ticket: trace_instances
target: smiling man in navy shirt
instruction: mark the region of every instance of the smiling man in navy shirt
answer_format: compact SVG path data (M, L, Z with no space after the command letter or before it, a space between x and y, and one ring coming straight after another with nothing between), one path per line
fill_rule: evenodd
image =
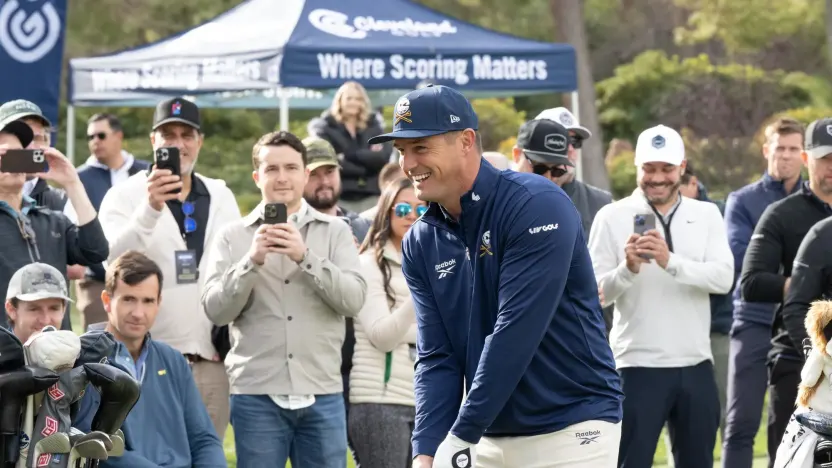
M396 103L393 132L370 139L370 144L393 140L399 150L401 167L414 184L418 198L431 202L428 212L413 225L403 243L403 271L414 300L418 329L418 358L415 377L416 419L413 441L414 468L501 468L531 466L546 468L614 468L618 459L622 394L610 347L607 343L595 279L578 213L565 192L541 176L498 170L482 159L477 117L468 101L458 92L445 86L429 86L406 94ZM568 142L568 131L558 124L554 130L532 136L546 151L563 152Z

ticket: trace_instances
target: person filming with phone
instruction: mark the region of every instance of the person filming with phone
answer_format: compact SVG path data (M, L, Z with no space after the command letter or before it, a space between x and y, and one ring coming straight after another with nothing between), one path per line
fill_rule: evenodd
M111 261L130 250L140 251L158 264L166 277L163 288L165 298L151 331L154 340L165 343L182 353L190 363L193 376L220 440L224 438L229 422L228 381L221 357L212 340L212 326L202 309L199 299L204 283L204 253L222 227L241 218L234 195L223 180L208 178L195 171L203 139L199 107L180 96L160 102L156 107L150 139L154 161L150 171L140 171L109 190L101 203L102 226L109 242Z
M622 381L625 396L619 468L644 468L652 466L657 443L664 425L669 426L676 468L699 468L713 465L713 453L720 416L720 408L710 343L711 314L709 294L725 294L732 288L734 267L725 227L719 209L715 204L683 197L680 193L681 178L686 166L684 142L678 132L661 124L640 133L635 151L638 187L630 196L603 207L595 218L590 231L589 246L597 281L608 304L614 304L614 317L610 340Z
M283 466L290 457L293 467L342 468L346 466L347 436L341 367L341 350L345 337L345 317L356 317L364 304L367 286L361 274L359 257L350 226L341 219L315 210L302 198L310 173L307 149L296 135L282 131L267 134L259 139L252 150L253 178L262 195L262 202L243 219L229 224L219 233L208 257L205 288L201 296L205 311L215 325L230 327L231 349L225 361L231 388L231 418L234 429L237 460L240 467Z
M37 148L23 149L30 146L35 136L33 130L26 122L12 114L0 119L0 240L0 291L5 291L13 274L19 269L30 263L45 263L60 271L66 282L68 265L78 264L89 266L107 259L108 247L96 211L87 196L77 172L69 160L59 151L53 148ZM77 226L63 214L38 205L35 200L23 194L27 176L33 176L44 180L51 181L65 190L77 213ZM0 314L0 326L10 328L6 314ZM63 326L71 330L71 325L67 319Z

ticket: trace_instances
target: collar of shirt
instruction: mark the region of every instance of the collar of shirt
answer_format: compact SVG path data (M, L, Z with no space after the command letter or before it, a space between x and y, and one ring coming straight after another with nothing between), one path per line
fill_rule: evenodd
M116 169L112 169L108 166L102 163L93 155L92 155L87 159L86 163L88 166L95 167L113 172L127 172L133 164L135 159L133 155L125 150L121 150L121 154L123 158L123 162L122 166Z
M804 182L801 174L791 193L786 193L783 181L774 179L770 174L766 171L761 178L763 186L767 189L774 190L778 190L782 192L787 195L793 193L794 193L800 189Z
M32 192L37 184L39 180L38 176L33 178L29 180L28 180L24 183L23 190L23 194L27 196L31 195Z
M150 337L149 334L145 338L138 358L134 361L127 347L122 343L117 341L116 344L115 359L121 366L130 371L130 373L134 379L141 383L145 375L145 364L148 353Z
M460 197L460 202L462 210L462 215L466 217L466 223L469 222L468 217L472 216L476 218L479 211L477 208L484 205L484 203L492 194L496 187L501 171L497 169L486 160L481 158L481 164L477 176L471 189ZM425 217L433 218L441 222L450 223L458 223L442 206L435 202L431 202Z
M681 193L677 193L677 197L675 202L672 207L668 210L667 214L662 214L656 210L653 206L648 200L646 196L640 187L638 187L633 191L633 195L639 196L644 202L646 206L660 216L664 223L667 223L668 221L673 215L678 208L681 202L683 197Z
M22 202L21 213L27 216L31 208L35 206L36 201L27 195L23 195ZM0 209L8 213L17 219L18 215L17 211L12 208L9 204L4 201L0 201Z
M829 204L822 200L811 190L810 186L809 181L805 181L801 184L800 189L801 193L814 203L815 203L822 207L828 214L832 214L832 208Z

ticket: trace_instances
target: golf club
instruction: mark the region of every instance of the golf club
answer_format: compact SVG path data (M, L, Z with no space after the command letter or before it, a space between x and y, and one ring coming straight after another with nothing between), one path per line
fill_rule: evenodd
M66 466L72 468L77 468L83 460L97 459L98 460L106 460L108 457L108 452L113 449L113 444L109 435L96 431L85 434L76 428L71 428L70 435L70 440L72 447L66 465L60 464L55 466Z
M57 433L69 433L71 429L70 404L80 400L88 382L86 372L82 366L61 373L58 382L48 390L38 413L30 444L36 444L41 438L53 432L52 425ZM69 467L69 457L63 457L59 460L53 460L51 467L56 468ZM29 461L33 460L29 456Z
M20 369L0 374L0 439L2 459L4 468L13 468L19 457L20 444L19 439L21 411L26 398L30 395L44 391L58 381L59 377L55 372L38 367L26 366Z

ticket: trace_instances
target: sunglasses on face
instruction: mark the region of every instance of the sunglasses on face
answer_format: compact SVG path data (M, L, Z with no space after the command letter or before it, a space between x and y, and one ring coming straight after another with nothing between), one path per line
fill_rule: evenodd
M580 149L582 146L583 138L580 137L576 135L570 135L570 143L573 147L575 149Z
M409 215L415 210L417 217L421 217L428 210L427 206L421 205L414 207L407 203L401 203L395 204L394 208L394 212L397 217L403 218Z
M544 164L534 164L532 167L533 173L544 176L549 172L553 178L560 177L564 175L568 172L566 168L561 166L552 166Z
M88 141L91 141L97 138L97 139L102 140L102 141L106 139L107 135L105 132L96 132L98 133L88 134L87 137Z
M193 203L189 201L184 201L182 204L182 212L185 217L183 222L184 228L186 234L194 232L197 230L197 225L196 220L191 217L195 213L195 208Z

